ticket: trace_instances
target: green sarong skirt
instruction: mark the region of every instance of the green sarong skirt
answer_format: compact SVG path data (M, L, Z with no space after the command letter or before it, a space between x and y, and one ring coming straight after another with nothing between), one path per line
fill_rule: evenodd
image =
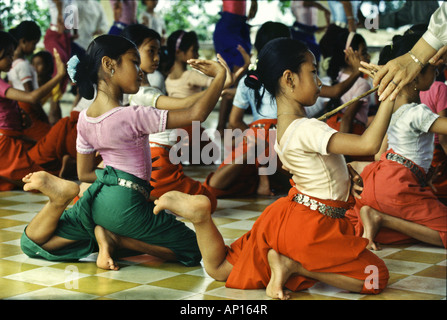
M198 265L202 259L198 246L195 233L182 222L177 220L175 216L164 211L157 215L153 215L154 203L146 199L142 192L133 189L118 185L118 178L135 183L146 190L149 195L152 188L149 183L130 174L108 166L103 170L97 170L96 174L98 178L75 204L72 208L66 210L61 217L55 235L68 239L77 241L73 244L56 251L49 252L43 249L27 237L25 229L21 239L21 246L24 253L33 258L43 258L48 260L57 261L77 260L85 257L92 253L97 252L98 248L94 234L95 225L99 225L116 234L142 241L146 243L171 249L176 255L178 261L187 266Z

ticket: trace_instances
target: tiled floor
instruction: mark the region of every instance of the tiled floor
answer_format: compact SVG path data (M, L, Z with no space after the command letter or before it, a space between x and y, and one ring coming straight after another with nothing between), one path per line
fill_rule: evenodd
M40 194L14 191L0 193L0 299L26 300L37 299L59 299L80 300L103 299L134 300L146 299L155 300L269 300L264 290L238 290L225 288L224 283L215 281L205 274L202 267L189 268L173 263L166 263L156 258L146 255L140 255L122 258L118 262L122 268L118 271L107 271L98 269L95 264L95 255L88 257L85 261L60 263L28 258L20 249L20 236L25 226L46 202L46 198ZM371 296L349 293L320 283L309 289L298 293L292 293L292 299L318 300L327 299L377 299L394 300L398 299L431 300L446 299L446 271L447 267L446 250L425 245L406 245L402 246L385 246L383 250L376 253L387 263L391 276L388 288L381 295ZM218 209L213 216L218 227L229 244L248 230L265 207L274 201L274 198L252 198L219 200ZM190 166L186 170L192 177L203 179L211 168Z
M189 268L175 263L167 263L147 255L140 255L122 258L118 262L120 266L120 271L109 271L98 269L95 264L95 254L79 262L70 262L62 263L28 258L20 249L20 238L25 226L46 202L46 197L40 194L20 191L0 192L0 299L15 300L96 300L264 300L270 300L265 294L265 290L238 290L226 288L222 282L218 282L209 277L201 266ZM403 245L401 246L383 246L383 250L376 252L387 264L391 277L388 286L384 292L375 296L348 293L318 282L313 288L290 295L293 300L366 300L372 299L387 300L446 300L447 250L426 245ZM212 217L228 244L235 240L249 230L264 208L274 201L274 197L255 198L219 200L217 210ZM215 170L216 166L190 166L185 168L186 173L195 179L203 181L209 172ZM215 127L217 113L213 112L209 119L210 127Z

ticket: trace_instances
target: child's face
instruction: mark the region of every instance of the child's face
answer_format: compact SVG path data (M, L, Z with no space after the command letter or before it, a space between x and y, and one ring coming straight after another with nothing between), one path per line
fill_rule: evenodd
M40 56L35 56L31 61L31 63L35 70L39 77L40 76L45 75L47 70L47 68L43 60Z
M438 74L438 68L430 64L428 64L427 69L423 73L421 72L418 76L418 87L419 91L424 91L429 90L431 86L435 80Z
M21 40L20 44L22 49L22 52L26 55L32 54L34 51L39 40Z
M156 71L159 65L160 59L160 44L159 40L153 39L145 39L138 49L141 59L141 64L140 68L146 73L152 73Z
M14 53L14 48L13 46L9 46L8 48L0 50L0 57L4 57L0 59L0 71L7 72L9 71L12 65Z
M368 49L366 44L364 43L360 43L359 46L358 51L360 55L360 60L365 62L368 63L370 62L370 58L371 58L370 54L368 53Z
M198 59L199 57L198 51L199 47L198 44L194 44L186 51L184 57L185 61L189 60L190 59Z
M306 54L306 61L301 66L300 71L298 75L298 82L294 90L295 99L300 102L303 106L309 106L314 105L316 101L319 96L320 90L322 83L319 78L317 72L317 66L315 58L313 54L309 50Z
M138 92L143 79L143 73L140 67L141 62L140 57L138 51L134 49L129 49L126 53L122 55L120 63L116 65L115 69L115 73L111 79L120 89L122 93L131 94Z
M158 1L159 0L145 0L144 3L147 8L147 9L151 10L155 9L156 5L157 7Z

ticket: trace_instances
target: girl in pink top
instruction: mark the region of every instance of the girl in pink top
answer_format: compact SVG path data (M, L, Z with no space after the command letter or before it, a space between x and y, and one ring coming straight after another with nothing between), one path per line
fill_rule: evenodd
M18 101L34 104L38 102L51 91L66 74L64 65L61 61L58 53L54 50L54 54L57 67L57 75L44 85L30 92L25 91L14 88L0 78L0 190L10 190L21 184L21 178L33 170L43 170L43 167L37 164L38 160L30 156L29 151L33 148L34 142L24 136L24 129L29 126L29 119L19 106ZM8 72L12 66L14 52L17 45L16 40L8 33L0 31L0 71L4 72Z
M73 81L78 84L81 96L89 100L93 98L96 84L97 96L89 108L81 112L78 122L77 159L79 180L92 184L72 208L65 210L67 206L79 192L78 185L43 172L32 173L24 178L24 191L35 189L49 196L49 201L30 223L22 236L22 249L28 256L60 261L79 259L99 249L97 267L116 271L118 267L112 258L113 250L117 247L123 247L156 256L166 260L178 261L188 266L197 265L201 259L194 232L172 215L163 212L157 215L153 214L154 203L149 200L151 188L149 183L152 167L150 157L149 135L166 129L184 126L193 121L204 121L219 98L226 78L226 69L217 62L205 60L190 60L191 65L214 78L209 90L203 95L203 102L186 109L169 111L143 106L122 107L123 94L136 94L144 77L140 67L140 55L134 43L121 36L103 35L93 40L82 60L73 57L68 66L68 72ZM96 169L95 158L97 151L104 160L104 169Z

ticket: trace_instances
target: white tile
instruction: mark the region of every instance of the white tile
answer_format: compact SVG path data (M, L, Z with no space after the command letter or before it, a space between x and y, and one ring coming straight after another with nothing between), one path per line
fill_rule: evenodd
M231 208L227 208L223 210L219 210L214 213L213 213L212 217L220 217L236 219L241 220L257 217L262 213L258 211L243 210Z
M443 279L415 276L409 276L389 286L391 288L400 289L408 291L414 291L426 293L442 295L444 296L446 295L447 281Z
M26 202L28 203L23 203L15 205L4 207L2 207L2 209L7 210L21 211L26 212L37 213L43 208L45 204L30 202Z
M237 221L230 223L221 225L218 227L227 228L240 230L244 230L248 231L251 230L252 227L255 222L256 221L248 220L240 220L242 221Z
M411 275L421 271L433 265L430 264L407 261L391 259L383 259L389 271L394 273Z
M136 283L144 284L178 275L179 273L162 270L153 268L134 265L135 266L129 266L123 267L118 271L113 271L103 272L95 275L97 276L104 277L112 279L119 280Z
M306 290L311 294L315 294L328 296L352 300L357 300L363 297L364 297L364 295L356 293L354 293L335 287L329 285L321 282L317 282L315 285L308 289Z
M215 296L233 299L238 300L271 300L271 298L266 295L265 289L247 290L236 289L224 287L221 287L216 289L205 292L207 294Z
M9 216L5 216L2 218L7 219L15 220L17 221L30 222L38 212L39 211L33 211L25 213L20 213Z
M143 285L118 292L105 296L107 298L121 300L177 300L184 299L195 294L196 293L179 290L172 289L153 286L147 285Z
M222 199L218 199L217 205L217 209L232 208L239 206L245 205L248 203L241 201L232 200Z
M5 200L6 200L22 202L26 203L27 202L39 202L48 201L49 198L47 196L40 194L36 194L24 192L18 195L11 196L9 197L4 197L0 199Z
M414 245L407 248L405 249L408 250L419 251L432 253L447 254L447 249L439 247L429 246L431 245L420 244L416 244L418 245Z
M26 223L24 224L15 226L7 228L2 229L2 230L14 232L21 233L23 233L24 230L27 225Z
M78 279L90 276L90 275L77 272L75 269L71 269L67 267L65 270L55 268L47 267L43 267L9 275L4 277L7 279L25 282L36 284L44 286L51 286L63 283L70 285L70 283Z
M22 294L7 298L6 300L91 300L97 298L98 296L93 295L76 291L75 289L71 290L66 290L57 288L53 288L49 287L50 288L45 288Z
M55 261L51 261L43 259L37 259L28 257L26 254L19 254L21 255L9 256L2 259L7 260L23 263L41 266L43 267L46 266L50 266L58 263L60 262Z

